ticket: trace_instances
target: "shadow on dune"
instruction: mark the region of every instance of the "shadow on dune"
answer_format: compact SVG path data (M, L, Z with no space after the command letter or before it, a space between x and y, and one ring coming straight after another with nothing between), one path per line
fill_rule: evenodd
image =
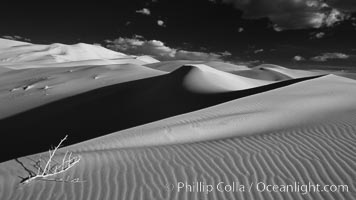
M182 83L185 77L193 68L189 66L184 66L169 74L160 76L133 81L105 87L54 102L5 119L0 120L1 134L0 146L1 150L0 162L11 159L48 150L51 145L55 145L64 135L68 134L69 138L66 145L75 143L136 126L173 116L201 109L232 100L267 91L314 78L312 77L289 80L255 88L231 92L215 93L201 93L193 92L186 88Z

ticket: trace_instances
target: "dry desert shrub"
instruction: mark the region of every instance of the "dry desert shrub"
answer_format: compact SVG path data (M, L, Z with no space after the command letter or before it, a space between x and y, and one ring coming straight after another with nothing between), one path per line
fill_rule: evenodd
M23 163L20 163L30 175L21 181L22 184L27 184L35 180L53 181L72 182L82 182L77 179L71 179L55 178L55 176L63 173L70 169L80 162L80 155L73 155L72 152L67 151L63 157L60 161L55 160L54 157L57 151L61 146L63 142L67 139L67 134L55 148L49 151L49 156L46 160L41 158L35 162L33 166L36 170L31 170L24 166Z

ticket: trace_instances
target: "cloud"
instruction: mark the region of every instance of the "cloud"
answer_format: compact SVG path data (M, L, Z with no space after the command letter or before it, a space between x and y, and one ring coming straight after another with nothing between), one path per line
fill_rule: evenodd
M319 39L324 38L326 34L323 32L319 32L315 33L312 33L311 35L311 39Z
M243 18L254 19L267 17L276 25L272 28L279 31L289 29L319 28L322 27L330 27L341 21L345 20L349 17L348 13L351 12L356 11L356 1L352 0L345 0L349 3L341 3L343 0L331 0L329 4L324 0L222 0L223 2L233 4L238 9L243 10Z
M256 49L258 50L254 50L254 54L256 54L260 53L264 51L264 49Z
M161 20L158 20L157 23L157 25L164 27L165 27L165 22Z
M325 53L319 56L313 57L310 59L313 61L321 62L325 62L331 59L347 59L351 56L341 53Z
M30 42L32 41L28 38L27 38L20 36L16 35L12 36L5 35L1 37L7 39L11 40L22 41Z
M215 60L220 61L227 57L231 56L230 52L213 53L209 53L196 51L189 51L170 47L166 46L163 42L156 40L144 40L140 38L124 38L120 37L120 38L113 40L106 40L107 48L124 53L134 55L149 55L157 59L162 61L167 60L201 60L208 61Z
M297 55L293 57L293 60L296 61L303 61L306 59L304 57Z
M139 13L145 15L151 15L151 11L147 8L142 8L141 10L137 10L136 13Z

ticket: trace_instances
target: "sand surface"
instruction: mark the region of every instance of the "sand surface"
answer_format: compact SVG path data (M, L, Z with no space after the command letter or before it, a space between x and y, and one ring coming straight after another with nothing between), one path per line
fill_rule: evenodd
M0 123L1 131L0 200L25 199L109 199L141 200L175 199L179 200L226 199L356 199L356 81L353 74L330 74L326 71L295 70L273 65L263 65L253 68L215 62L170 61L147 64L156 60L141 56L142 63L132 62L139 57L130 58L124 63L109 63L124 55L90 45L65 45L61 48L67 49L66 60L46 56L53 45L36 45L0 39L0 57L4 58L0 65ZM48 148L54 145L68 133L67 145L59 150L56 159L61 159L67 150L81 157L80 162L68 171L55 177L70 180L77 178L82 182L70 182L37 180L25 185L20 183L40 157L46 158ZM257 184L262 188L262 183L266 185L301 185L305 184L334 185L348 185L348 191L325 192L270 192L257 190ZM203 187L190 190L185 187L179 188L179 184L200 184L214 186L213 190L209 192ZM245 186L243 191L216 190L220 182L220 186L231 185ZM90 54L79 55L77 48Z

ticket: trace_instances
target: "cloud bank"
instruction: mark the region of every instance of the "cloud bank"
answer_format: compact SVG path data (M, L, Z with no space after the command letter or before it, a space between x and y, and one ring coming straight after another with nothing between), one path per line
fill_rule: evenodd
M343 20L348 19L348 12L356 12L356 1L352 0L276 0L223 0L221 2L233 4L238 9L243 11L243 18L254 19L268 17L276 26L278 30L311 28L330 27Z
M157 59L162 61L167 60L197 60L210 61L214 60L217 61L221 61L225 58L232 55L228 52L214 53L210 53L195 51L190 51L174 48L169 47L165 45L162 41L154 40L145 40L141 38L123 38L121 37L114 40L106 40L105 42L107 43L106 47L113 50L128 54L135 55L149 55Z
M331 59L347 59L351 56L341 53L326 53L322 54L322 55L311 58L312 61L323 62L325 62Z

